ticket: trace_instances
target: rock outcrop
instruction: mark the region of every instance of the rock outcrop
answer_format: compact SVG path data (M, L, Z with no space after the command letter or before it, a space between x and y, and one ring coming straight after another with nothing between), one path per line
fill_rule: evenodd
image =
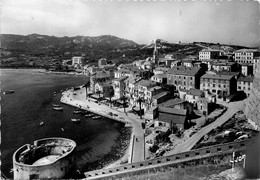
M260 130L260 62L258 58L258 62L255 63L255 77L253 83L253 87L250 95L246 101L245 113L249 121L255 128L256 129Z

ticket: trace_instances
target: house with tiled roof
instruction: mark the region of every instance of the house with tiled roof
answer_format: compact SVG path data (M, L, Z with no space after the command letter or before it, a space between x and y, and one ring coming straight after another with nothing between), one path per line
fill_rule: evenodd
M216 95L216 97L219 101L220 100L226 101L228 96L229 96L235 93L236 91L237 83L236 76L231 74L225 74L227 75L219 74L206 74L201 77L200 90L205 91L209 92L208 93Z
M99 82L105 82L110 81L114 78L113 73L112 73L105 71L97 71L95 74L90 77L90 87L89 89L93 92L95 92L95 84Z
M157 127L166 127L170 129L176 128L180 131L184 130L185 128L189 123L187 117L187 110L183 110L172 108L168 108L159 106L158 109L158 120L155 120L154 126Z
M110 82L97 82L95 85L95 91L93 92L98 93L98 91L102 93L102 94L106 91L111 87L112 87L112 83Z
M151 77L151 81L155 82L160 83L166 84L167 82L167 74L157 74Z
M154 69L153 70L154 75L163 74L164 74L171 69L167 67L157 67Z
M189 89L187 92L185 98L184 96L184 100L185 100L193 104L197 104L195 103L201 98L205 97L204 92L202 90L198 89Z
M200 78L205 72L206 71L199 67L192 67L176 66L178 67L174 67L167 72L167 84L174 85L178 90L181 89L186 89L195 88L199 89L200 85Z

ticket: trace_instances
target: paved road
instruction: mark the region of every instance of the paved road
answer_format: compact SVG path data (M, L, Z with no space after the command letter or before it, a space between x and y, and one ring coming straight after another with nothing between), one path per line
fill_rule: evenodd
M127 113L127 115L123 112L117 109L111 108L109 106L102 104L98 104L92 101L88 101L86 98L86 90L87 89L83 88L74 92L78 93L74 96L72 90L64 92L62 98L61 97L61 102L65 103L70 105L79 107L79 105L80 105L82 109L88 110L101 114L106 115L110 112L111 112L118 115L118 119L120 117L125 119L124 121L130 122L133 126L133 131L132 136L139 138L136 142L136 138L133 142L132 147L130 145L129 152L129 163L139 162L144 160L145 152L145 150L144 145L145 147L144 138L144 131L142 128L141 123L145 120L141 120L138 116L133 114L134 113Z
M207 126L206 126L200 130L195 134L191 137L182 143L178 145L175 149L167 153L167 155L172 155L178 153L184 152L186 151L190 151L193 146L205 135L211 131L211 130L216 128L216 127L220 126L230 119L235 113L241 110L243 110L244 104L244 102L243 101L240 101L236 102L231 102L228 104L227 105L228 108L226 112L212 123Z

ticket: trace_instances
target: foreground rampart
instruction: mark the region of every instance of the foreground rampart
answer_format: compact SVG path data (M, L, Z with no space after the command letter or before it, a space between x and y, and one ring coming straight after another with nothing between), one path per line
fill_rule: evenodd
M225 164L229 164L232 157L232 153L235 151L244 153L247 147L251 145L255 140L251 140L249 141L242 141L238 143L230 143L218 145L197 149L190 151L169 156L157 158L136 163L127 164L123 165L113 168L87 172L85 173L86 179L110 179L117 178L139 174L145 174L151 170L155 170L156 168L160 168L170 166L175 167L192 166L202 164L216 164L220 163Z

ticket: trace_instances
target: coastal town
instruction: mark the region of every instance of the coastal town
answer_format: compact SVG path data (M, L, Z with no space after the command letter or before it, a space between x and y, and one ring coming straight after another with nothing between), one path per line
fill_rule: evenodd
M260 53L259 3L255 1L142 1L96 1L74 0L67 1L53 0L25 0L21 1L9 0L2 3L0 35L1 103L1 179L76 179L91 180L95 179L150 180L211 180L220 179L231 180L260 179Z
M67 104L104 116L123 122L133 127L131 142L127 153L118 161L104 168L111 168L126 162L131 163L139 162L157 157L179 153L191 150L203 140L204 146L230 142L237 142L249 139L255 136L260 127L254 120L250 123L246 122L242 123L244 128L228 128L223 125L233 117L245 119L243 111L244 109L244 102L251 92L255 75L259 76L259 63L260 53L259 49L241 49L233 51L227 47L206 47L197 54L193 56L182 54L175 52L167 54L159 54L160 50L158 46L160 40L154 40L154 48L152 56L143 60L139 60L129 64L120 64L118 67L113 64L108 64L105 58L100 59L97 66L82 65L81 57L72 57L72 63L76 69L80 67L85 75L90 77L90 81L81 87L75 88L63 93L61 102ZM213 137L208 133L219 127L219 131Z
M259 99L257 95L260 75L260 49L234 49L225 45L203 46L202 50L193 55L182 53L178 51L165 54L160 52L162 47L162 39L155 39L150 45L153 49L151 56L141 60L137 60L131 63L117 65L109 63L107 59L103 58L99 59L97 65L91 65L83 62L84 57L75 56L68 60L61 61L65 64L69 62L73 72L68 74L79 74L87 77L86 83L80 86L69 88L61 92L60 104L53 104L53 110L63 111L62 103L75 107L74 113L81 114L94 120L103 117L124 123L126 127L131 128L131 135L124 153L119 155L120 159L106 163L98 168L111 169L124 165L138 163L152 160L211 146L234 142L238 143L252 139L258 134L259 126L258 115L251 116L252 112L259 106ZM96 170L94 166L91 172L84 172L83 168L77 167L78 177L92 177ZM57 147L62 146L65 140L47 140L43 141L53 141L57 143ZM51 155L36 162L45 165ZM60 73L56 71L45 70L40 73ZM70 119L76 124L84 119ZM15 178L24 177L15 171ZM67 170L76 169L74 165ZM23 152L17 157L23 157ZM45 124L41 121L40 126ZM29 147L29 152L33 150Z

